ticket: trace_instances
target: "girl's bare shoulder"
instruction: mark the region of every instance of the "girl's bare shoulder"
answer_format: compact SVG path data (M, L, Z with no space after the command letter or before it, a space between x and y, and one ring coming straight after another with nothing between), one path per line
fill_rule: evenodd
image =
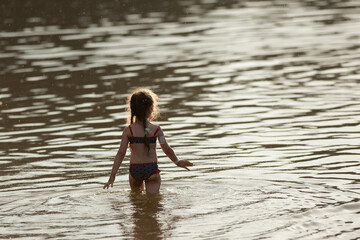
M157 133L161 130L160 125L152 124L152 122L149 126L149 128L150 128L152 132L156 134Z
M150 122L148 126L151 128L155 128L155 129L161 126Z
M132 135L131 134L131 129L130 125L126 126L125 126L123 130L123 135L128 136Z

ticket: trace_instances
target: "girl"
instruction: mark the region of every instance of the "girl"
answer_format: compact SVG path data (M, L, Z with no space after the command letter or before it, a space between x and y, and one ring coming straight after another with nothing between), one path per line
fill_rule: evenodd
M131 151L130 160L130 165L129 182L132 191L138 193L143 192L145 183L146 192L150 194L155 194L159 193L161 181L160 172L158 168L156 150L156 140L159 140L162 149L167 156L178 166L189 170L188 167L194 165L186 160L179 160L173 150L168 144L161 128L149 122L158 116L158 103L157 105L158 96L149 89L138 89L130 95L127 102L129 106L128 110L130 114L128 121L128 125L123 132L120 146L115 158L110 177L108 181L103 188L113 187L116 174L126 154L128 144Z

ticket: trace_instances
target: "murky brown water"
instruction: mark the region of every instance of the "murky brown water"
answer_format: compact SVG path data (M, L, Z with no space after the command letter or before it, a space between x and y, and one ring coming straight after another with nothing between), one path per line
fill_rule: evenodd
M0 47L0 239L287 239L359 239L360 233L360 129L360 3L356 1L280 1L174 1L149 5L139 0L132 3L127 1L103 2L74 1L70 4L54 1L50 4L17 6L16 1L4 1L0 4L4 14L1 21ZM110 192L101 189L107 180L127 116L124 112L126 96L136 87L150 87L160 95L162 116L159 122L167 134L169 141L181 158L193 161L196 165L190 173L177 168L161 153L159 159L163 182L160 197L132 196L127 182L128 158L120 169L116 184Z

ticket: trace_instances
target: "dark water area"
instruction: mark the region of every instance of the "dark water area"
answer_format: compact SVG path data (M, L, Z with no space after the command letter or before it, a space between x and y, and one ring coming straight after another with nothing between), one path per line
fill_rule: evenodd
M100 1L18 1L2 0L0 6L0 239L240 239L301 239L360 239L360 160L359 156L360 136L360 2L354 0L300 1L205 0L151 1L138 0ZM127 117L125 100L129 93L139 87L149 87L160 95L161 118L156 122L162 126L170 143L180 158L193 161L195 165L189 173L176 168L159 149L159 163L162 179L161 195L156 197L131 195L128 183L128 155L121 166L113 190L101 190L108 177Z
M1 28L7 31L23 30L25 28L42 27L55 25L61 28L75 27L76 28L86 28L91 24L101 24L107 21L114 23L133 24L135 19L131 19L131 15L138 15L143 20L149 23L153 22L157 18L164 22L178 21L182 17L198 14L203 14L213 9L220 7L224 7L228 8L244 6L245 2L233 0L215 1L198 1L194 0L184 1L154 1L150 2L145 0L76 0L72 1L66 0L56 0L52 1L42 0L23 1L3 0L1 7L3 19L1 23Z

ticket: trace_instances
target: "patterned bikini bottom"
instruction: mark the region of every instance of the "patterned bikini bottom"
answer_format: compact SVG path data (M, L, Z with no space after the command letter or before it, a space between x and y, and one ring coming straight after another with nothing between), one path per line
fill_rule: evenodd
M149 178L154 174L159 174L160 172L160 170L158 168L158 164L156 163L146 163L144 164L130 164L130 173L133 178L138 181L141 182L148 179Z

